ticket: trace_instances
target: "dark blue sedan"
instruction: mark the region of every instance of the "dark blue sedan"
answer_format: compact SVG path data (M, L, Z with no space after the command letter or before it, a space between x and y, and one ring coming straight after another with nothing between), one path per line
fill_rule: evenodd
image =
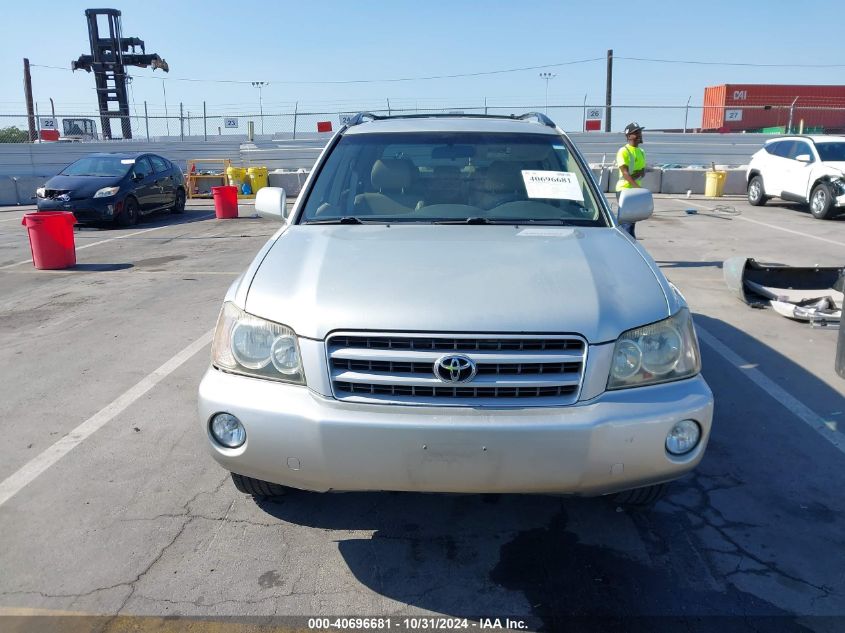
M80 159L66 167L57 175L51 178L36 192L38 211L72 211L79 223L108 222L123 226L135 225L140 217L164 210L176 213L184 212L186 196L184 178L180 168L161 156L145 153L95 153Z

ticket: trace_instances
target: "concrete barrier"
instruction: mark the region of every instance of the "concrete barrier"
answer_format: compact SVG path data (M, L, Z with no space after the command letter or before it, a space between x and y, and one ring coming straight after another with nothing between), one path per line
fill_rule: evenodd
M668 194L683 194L689 191L696 193L703 193L705 186L705 170L699 169L668 169L663 171L662 177L661 192Z
M746 194L747 190L746 171L745 169L728 169L724 191L724 194L731 195L739 195Z
M280 187L284 188L287 197L294 197L299 194L308 175L307 172L274 171L268 174L268 185L275 187Z
M662 192L663 170L657 169L647 168L644 176L642 180L642 187L654 193ZM606 170L608 173L608 187L606 191L614 194L619 174L618 168L611 167Z
M16 184L12 178L8 176L0 176L0 205L14 205L18 204L18 200Z
M43 186L48 178L40 176L21 176L13 178L16 187L18 204L35 204L36 189Z
M591 171L595 180L599 187L599 189L602 193L606 193L608 190L608 179L609 173L607 169L599 166L591 167Z

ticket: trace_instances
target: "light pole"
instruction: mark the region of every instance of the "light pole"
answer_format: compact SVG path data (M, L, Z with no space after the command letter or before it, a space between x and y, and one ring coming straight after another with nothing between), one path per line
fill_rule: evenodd
M542 72L538 74L540 78L545 80L545 114L548 114L548 86L550 80L556 77L556 74L549 72Z
M262 94L262 88L270 84L268 82L260 81L251 81L252 86L258 88L259 92L260 119L261 121L261 134L264 135L263 107Z

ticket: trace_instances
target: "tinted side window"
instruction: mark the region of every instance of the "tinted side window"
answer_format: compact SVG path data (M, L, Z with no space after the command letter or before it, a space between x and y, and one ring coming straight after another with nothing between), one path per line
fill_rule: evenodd
M167 171L169 168L169 164L163 158L156 156L149 156L151 161L154 169L156 173Z
M142 176L145 178L153 173L152 168L147 158L142 158L136 161L133 171L137 174Z
M790 151L788 158L794 159L800 155L808 155L812 158L812 152L809 146L806 142L796 141Z
M770 154L784 158L789 157L792 148L794 144L794 141L787 140L785 141L777 141L765 147Z

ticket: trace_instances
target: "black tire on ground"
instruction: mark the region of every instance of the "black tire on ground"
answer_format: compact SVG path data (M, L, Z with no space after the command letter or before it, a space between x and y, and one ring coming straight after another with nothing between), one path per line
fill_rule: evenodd
M618 505L636 508L646 508L653 505L664 496L668 486L666 483L653 485L621 492L616 494L611 497L612 502Z
M138 223L139 215L139 206L136 199L130 197L125 200L122 210L116 219L117 224L122 227L128 227L136 225Z
M286 495L290 489L281 485L260 480L241 475L235 473L231 473L232 480L238 491L260 498L271 498Z
M754 175L748 183L747 192L749 205L760 206L765 204L768 198L765 194L762 178L758 175Z
M170 208L170 212L174 214L180 214L184 212L185 208L185 204L186 198L185 193L182 189L177 190L176 199L173 206Z
M827 183L822 182L817 184L811 191L809 208L814 218L819 219L831 219L836 213L833 206L833 194L830 187Z

